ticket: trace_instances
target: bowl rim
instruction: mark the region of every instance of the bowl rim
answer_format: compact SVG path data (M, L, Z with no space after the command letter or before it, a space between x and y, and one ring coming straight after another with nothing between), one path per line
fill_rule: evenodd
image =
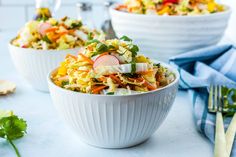
M112 12L116 13L117 14L121 14L131 16L141 17L158 18L173 19L177 18L175 19L183 19L198 18L205 17L203 18L208 17L212 17L220 15L224 15L231 14L232 12L232 10L230 6L223 4L226 8L226 10L222 12L219 12L211 14L196 15L188 16L182 16L178 15L174 16L161 16L149 14L148 15L146 14L140 14L130 13L122 11L119 11L115 9L115 7L123 3L115 3L109 7L109 11Z
M111 97L125 97L138 96L143 95L157 93L155 92L161 91L165 89L169 88L177 84L179 84L178 83L180 79L180 75L178 71L175 68L168 64L160 61L155 61L154 59L154 63L159 63L175 74L175 80L169 84L163 87L159 88L155 90L142 93L131 94L123 95L107 95L91 94L78 92L70 90L65 89L58 86L53 83L51 77L52 73L54 73L58 68L58 67L50 72L49 73L47 77L48 84L49 86L51 85L56 88L56 89L69 94L73 94L85 96L98 97L104 97L102 98Z
M53 53L60 52L69 51L78 50L78 51L82 48L84 47L78 47L67 49L62 50L52 49L46 50L40 49L28 48L24 48L16 46L12 44L12 40L14 40L14 38L12 39L8 42L8 47L14 47L12 48L28 51L35 51L32 53L51 53L49 52Z

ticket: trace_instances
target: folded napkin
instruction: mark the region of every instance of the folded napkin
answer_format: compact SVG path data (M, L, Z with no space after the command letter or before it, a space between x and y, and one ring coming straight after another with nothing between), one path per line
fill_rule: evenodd
M236 48L232 45L220 45L218 46L213 46L188 52L174 57L170 59L170 64L175 67L179 71L180 75L180 88L183 89L188 90L193 105L193 109L196 125L199 131L205 135L212 143L214 142L215 128L215 114L208 113L207 102L208 104L208 91L207 87L211 84L216 84L225 85L232 88L236 88ZM225 129L230 122L230 118L225 118ZM236 144L235 144L232 151L232 156L236 156Z

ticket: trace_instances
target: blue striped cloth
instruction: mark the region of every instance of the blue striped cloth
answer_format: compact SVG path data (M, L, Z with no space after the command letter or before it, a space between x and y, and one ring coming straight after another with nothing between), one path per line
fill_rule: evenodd
M232 45L218 45L196 50L179 55L174 57L170 59L170 64L175 67L179 71L180 75L180 88L183 89L188 90L188 92L192 101L193 107L194 116L197 128L203 134L213 143L214 142L215 126L215 115L208 113L207 109L208 93L207 87L211 84L215 84L226 85L229 87L236 88L236 48ZM230 118L225 119L225 127L226 129L230 121ZM232 152L232 156L236 156L236 143Z

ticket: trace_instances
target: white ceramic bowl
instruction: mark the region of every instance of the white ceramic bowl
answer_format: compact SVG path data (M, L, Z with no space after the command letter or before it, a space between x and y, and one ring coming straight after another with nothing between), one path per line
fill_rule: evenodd
M229 7L226 11L218 13L206 15L186 16L169 16L147 15L129 13L118 11L114 9L118 4L116 4L112 6L111 5L110 10L112 24L117 36L120 37L126 35L134 40L140 48L143 53L151 58L160 60L167 61L169 57L194 49L203 47L215 44L220 41L224 33L227 26L231 11Z
M67 54L72 54L76 55L79 49L80 48L65 50L37 50L29 48L23 48L17 47L9 43L9 50L13 61L15 66L18 71L32 87L38 90L47 92L48 91L47 78L48 73L53 69L55 69L64 59Z
M179 76L178 72L164 63L164 66L168 67L171 71L175 73L176 77L175 81L163 88L153 91L141 94L121 96L103 95L85 94L64 89L57 86L51 81L50 77L56 70L49 74L48 80L50 92L54 105L65 121L80 138L82 140L87 143L98 147L109 148L122 148L136 145L148 139L158 128L162 123L170 110L175 98L178 87Z

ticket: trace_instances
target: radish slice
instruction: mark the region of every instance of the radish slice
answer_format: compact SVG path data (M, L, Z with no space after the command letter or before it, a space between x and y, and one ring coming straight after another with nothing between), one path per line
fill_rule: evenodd
M132 69L132 65L130 64L120 64L120 65L104 66L99 66L95 68L94 68L97 74L102 75L106 75L120 73L131 73ZM144 72L153 67L151 66L153 65L150 65L146 63L136 63L136 72Z
M40 34L44 36L46 33L45 31L50 28L52 27L52 25L48 23L41 23L39 26L38 31Z
M99 66L108 66L119 65L119 60L115 57L111 55L104 55L102 56L97 58L94 63L93 67L95 68Z

